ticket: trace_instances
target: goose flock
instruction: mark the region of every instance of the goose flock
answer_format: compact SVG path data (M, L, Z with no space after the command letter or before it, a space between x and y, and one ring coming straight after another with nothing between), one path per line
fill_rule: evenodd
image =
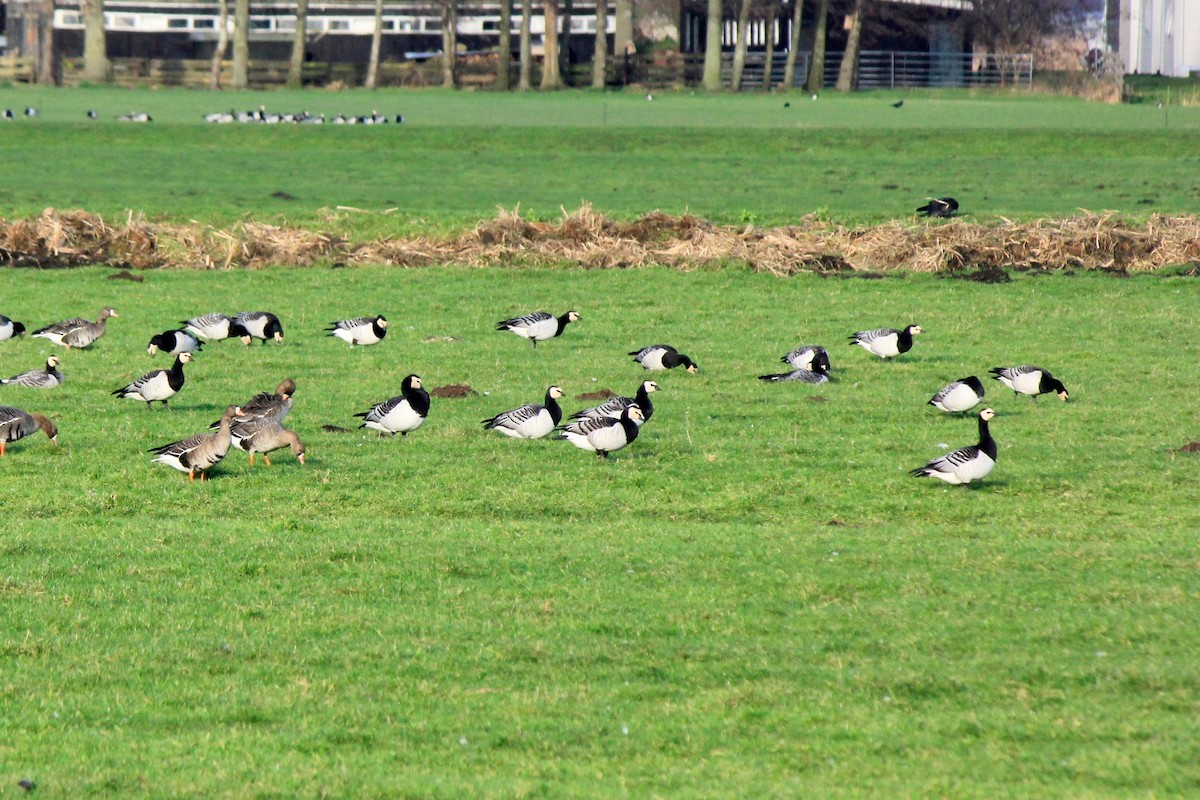
M652 396L662 388L655 380L642 380L630 396L610 396L599 404L567 414L560 402L567 394L560 385L549 385L542 400L505 410L481 421L483 428L513 439L553 438L604 458L633 444L656 411ZM234 448L246 452L252 467L258 454L270 466L269 453L286 448L304 465L307 452L298 435L281 424L291 409L297 383L287 378L272 392L260 392L242 403L230 404L209 429L151 449L153 460L201 479ZM151 337L147 351L152 356L160 352L175 358L171 367L155 369L111 393L114 397L144 402L148 411L156 402L169 409L168 402L186 388L185 368L208 342L239 338L247 346L256 340L282 344L285 335L278 315L265 311L229 313L212 312L196 316ZM988 406L977 413L978 441L932 460L909 472L913 477L934 477L952 485L968 484L988 476L996 465L997 447L988 425L997 414ZM354 415L381 437L408 436L427 422L432 400L419 374L409 374L400 382L399 393ZM780 357L788 371L757 376L766 383L824 384L834 378L828 350L817 344L801 344ZM533 347L563 335L569 325L583 319L576 310L559 314L537 311L499 321L494 328L528 340ZM39 328L31 334L68 349L87 349L105 334L108 319L119 317L114 308L104 307L95 322L76 317ZM1043 367L1024 365L991 368L990 375L1019 396L1054 394L1066 402L1070 396L1064 384ZM923 329L915 323L901 328L873 328L852 333L847 341L884 361L908 354ZM323 333L354 347L379 345L386 339L389 321L382 314L343 319L328 323ZM9 444L41 430L57 444L58 427L45 416L5 405L0 406L0 456ZM978 376L972 375L948 383L926 403L943 413L965 415L985 400L985 386ZM697 362L670 344L653 344L627 353L645 371L699 373ZM53 391L65 383L61 357L52 354L41 369L33 369L0 380L0 385ZM25 336L26 325L0 314L0 342Z

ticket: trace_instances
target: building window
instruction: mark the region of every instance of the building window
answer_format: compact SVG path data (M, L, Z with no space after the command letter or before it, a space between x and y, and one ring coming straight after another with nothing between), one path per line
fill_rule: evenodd
M167 20L167 29L185 29L189 28L189 19L185 17L169 17Z

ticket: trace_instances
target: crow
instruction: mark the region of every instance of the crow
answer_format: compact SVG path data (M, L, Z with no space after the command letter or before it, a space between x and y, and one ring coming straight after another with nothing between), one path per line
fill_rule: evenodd
M947 218L953 216L959 207L959 203L955 198L949 197L941 198L930 198L927 204L916 209L918 214L922 214L928 217L938 217Z
M891 104L892 107L898 109L902 107L904 103L903 99Z

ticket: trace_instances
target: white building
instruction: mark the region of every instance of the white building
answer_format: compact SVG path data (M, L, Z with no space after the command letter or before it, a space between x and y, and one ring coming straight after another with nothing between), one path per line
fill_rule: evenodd
M1166 76L1185 77L1192 73L1200 73L1200 0L1119 0L1118 39L1110 44L1120 53L1128 73L1159 74ZM1118 0L1109 0L1114 5Z

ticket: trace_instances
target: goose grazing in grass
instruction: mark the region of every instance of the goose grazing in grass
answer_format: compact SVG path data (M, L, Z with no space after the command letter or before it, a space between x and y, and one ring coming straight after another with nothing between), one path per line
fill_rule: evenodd
M571 310L557 318L548 312L540 311L501 321L496 324L496 329L511 332L523 338L530 340L535 348L538 342L547 340L558 336L562 334L567 324L582 319L576 311Z
M185 382L183 366L192 360L192 354L188 352L178 354L172 368L154 370L122 388L111 393L116 397L145 401L149 410L154 401L161 401L164 407L168 407L168 400L180 390Z
M19 338L24 336L26 329L24 325L0 314L0 341L3 341L14 338Z
M295 381L289 378L280 382L274 392L262 392L255 395L246 402L239 406L242 410L243 422L248 422L253 419L265 419L281 423L290 411L296 387ZM209 426L209 430L218 428L219 420Z
M634 361L642 365L644 369L654 371L661 371L683 366L687 372L694 374L698 372L698 365L689 357L680 353L671 345L656 344L628 353Z
M329 335L340 339L351 345L357 345L366 346L376 344L383 340L387 333L388 321L381 315L374 317L363 317L330 323L330 327L325 329Z
M233 421L231 428L232 445L249 453L249 464L253 467L256 453L262 453L265 464L270 465L269 453L285 447L289 447L301 465L305 463L306 451L297 434L293 431L285 429L275 419L260 417L251 419L240 417Z
M883 359L890 358L909 351L913 345L913 336L924 332L920 325L910 324L902 330L891 328L885 328L855 332L849 338L849 344L854 345L859 345L869 352Z
M176 356L185 352L192 353L202 350L202 345L199 339L186 331L181 329L165 331L151 338L148 348L148 354L153 355L160 350L169 355Z
M7 443L17 441L38 431L42 430L53 444L57 445L58 430L55 424L41 413L31 413L9 406L0 406L0 457L6 456Z
M795 370L803 370L816 372L828 375L830 368L830 363L828 353L824 347L817 345L800 345L781 357L780 361L789 365Z
M571 415L570 419L574 420L612 418L618 418L627 407L637 404L641 413L640 425L650 419L655 411L650 394L661 389L655 381L645 380L639 386L633 397L616 396L609 399L599 405L578 411Z
M827 367L820 363L815 363L812 369L795 369L789 372L757 376L761 380L767 382L802 382L810 384L820 384L828 381Z
M966 412L981 402L985 394L984 386L978 377L970 376L953 382L940 389L927 403L946 413L953 413Z
M924 466L910 471L912 477L935 477L951 484L966 484L987 476L995 466L997 455L996 444L989 431L988 422L996 415L991 408L983 408L978 415L979 440L978 444L961 448L931 461Z
M153 448L147 452L158 454L151 463L162 463L189 474L189 480L193 480L198 472L202 481L206 479L207 470L224 458L231 446L231 425L235 417L241 416L242 412L238 406L229 406L222 415L217 433L207 433L195 434L179 441Z
M74 318L55 323L35 331L31 336L49 339L52 343L67 347L86 348L106 333L106 320L119 316L112 308L108 307L101 310L98 320L93 322L80 318Z
M619 417L615 418L606 417L581 419L564 427L555 439L568 441L581 449L592 451L605 458L611 453L624 448L637 438L643 415L638 405L634 404L625 408Z
M1069 398L1069 394L1065 386L1048 371L1034 365L1024 365L1013 367L1001 367L993 368L990 372L994 378L1013 390L1015 394L1023 394L1028 395L1035 400L1038 395L1053 392L1057 394L1062 401L1066 402Z
M61 363L57 356L50 356L47 360L45 369L29 371L13 376L7 379L0 379L0 385L17 385L29 388L49 389L65 384L65 375L57 368Z
M917 213L928 217L949 218L959 209L959 203L954 197L943 197L941 198L930 198L926 204L916 209Z
M247 333L240 324L236 323L234 318L224 314L214 312L180 322L184 329L205 340L219 340L240 337Z
M421 426L425 421L430 409L430 397L427 391L423 389L421 378L414 374L405 377L401 385L401 394L381 403L375 405L367 411L354 415L365 419L359 427L368 427L380 431L381 436L399 433L403 436Z
M239 312L234 319L235 323L242 328L241 340L245 345L249 345L252 339L266 340L271 339L278 343L283 342L283 328L277 316L269 312L257 311L253 312Z
M565 396L564 390L557 386L550 386L545 393L544 404L529 403L482 421L484 429L496 430L509 437L523 439L536 439L544 437L554 430L562 418L563 412L557 400Z

